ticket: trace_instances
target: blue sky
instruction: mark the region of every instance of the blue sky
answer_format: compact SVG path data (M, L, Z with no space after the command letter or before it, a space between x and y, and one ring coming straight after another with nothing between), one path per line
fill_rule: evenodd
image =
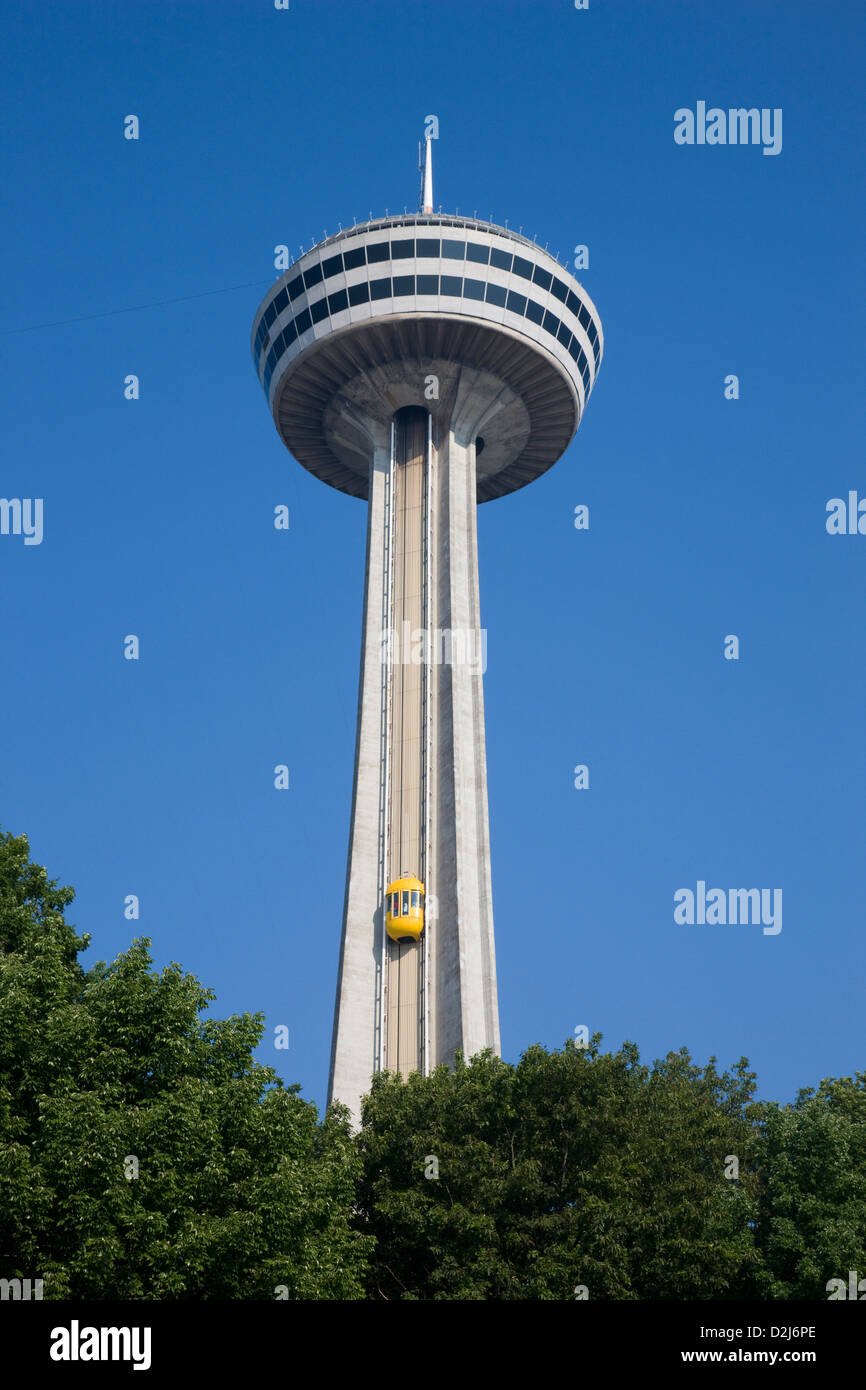
M3 754L0 769L0 825L29 835L33 856L78 893L69 917L94 938L85 960L112 959L136 935L152 936L157 965L176 959L218 992L217 1014L263 1009L269 1027L259 1055L321 1104L326 1090L350 810L366 508L308 476L280 444L251 364L248 333L280 242L294 252L349 221L417 205L416 149L426 114L439 115L435 203L522 228L565 258L586 243L591 264L577 275L597 304L605 330L605 362L578 436L555 468L529 488L480 508L479 533L494 901L503 1055L513 1060L535 1040L557 1047L583 1023L613 1047L632 1038L647 1060L681 1046L726 1065L747 1054L768 1098L863 1068L865 536L828 536L826 502L866 488L863 442L864 9L853 3L615 3L363 3L209 3L21 5L4 20L3 259L9 271L0 310L5 445L0 496L45 499L42 545L0 535ZM675 144L674 110L698 103L783 109L783 150ZM783 930L675 924L673 894L695 884L783 890ZM292 511L288 534L271 527L277 503ZM123 660L125 634L140 636L141 660ZM289 764L290 791L273 790L275 764ZM127 893L141 897L140 922L123 918ZM141 400L124 400L126 374L140 376ZM122 138L126 114L139 115L141 139ZM576 504L590 506L590 530L574 531ZM573 789L575 764L589 765L590 789ZM270 1043L277 1024L290 1028L288 1053ZM740 637L740 660L723 659L728 633ZM739 376L740 399L724 400L727 374Z

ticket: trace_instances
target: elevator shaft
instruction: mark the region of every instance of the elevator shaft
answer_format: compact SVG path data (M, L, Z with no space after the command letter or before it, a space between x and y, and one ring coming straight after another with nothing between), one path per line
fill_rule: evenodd
M427 799L426 759L427 715L427 535L428 415L421 407L407 407L395 415L393 441L390 623L391 651L389 678L388 883L406 873L426 881ZM403 1075L425 1067L424 970L426 942L423 935L419 941L384 939L385 1013L385 1068Z

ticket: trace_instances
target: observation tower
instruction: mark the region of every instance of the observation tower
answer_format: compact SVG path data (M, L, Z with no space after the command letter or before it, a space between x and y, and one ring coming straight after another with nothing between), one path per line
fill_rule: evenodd
M586 292L554 257L520 234L488 222L433 212L431 142L427 137L420 213L369 221L342 230L302 255L267 292L256 313L251 336L254 363L280 438L297 461L326 484L367 501L367 545L353 799L328 1098L348 1104L357 1125L361 1101L376 1071L423 1072L486 1048L500 1051L491 885L482 676L486 649L479 611L476 505L511 493L538 478L562 456L578 427L600 366L604 342L598 312Z

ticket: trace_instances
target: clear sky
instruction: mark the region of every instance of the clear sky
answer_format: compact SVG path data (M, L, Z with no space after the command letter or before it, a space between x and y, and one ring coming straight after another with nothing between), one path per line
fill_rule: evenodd
M94 938L84 962L113 958L136 935L152 936L157 965L176 959L218 992L217 1014L263 1009L269 1029L259 1055L320 1103L326 1091L350 812L364 560L365 506L310 477L280 444L251 364L248 335L280 242L296 253L348 221L418 206L417 146L427 114L438 114L435 204L518 226L565 259L585 243L590 267L576 272L600 309L606 358L578 436L555 468L529 488L480 508L479 533L494 904L503 1054L513 1061L533 1041L559 1047L583 1023L613 1047L632 1038L647 1060L686 1044L698 1060L749 1057L769 1098L863 1067L866 535L828 536L826 502L866 488L863 441L864 7L857 1L592 0L584 12L567 0L408 2L242 1L28 4L6 9L2 65L4 291L0 305L4 441L0 496L45 499L42 544L0 534L2 701L0 825L29 835L33 856L78 893L69 918ZM696 105L782 109L783 149L675 144L674 111ZM675 923L674 892L709 887L781 889L783 930ZM123 659L125 635L140 637L140 661ZM290 1051L274 1051L273 1028L288 1025ZM273 768L290 766L290 790L274 790ZM292 512L287 534L271 524L278 503ZM124 898L140 895L140 921L124 919ZM140 377L140 400L124 400L126 374ZM140 117L140 140L123 139L126 115ZM574 530L576 505L590 507L589 531ZM573 788L575 765L589 766L589 790ZM726 635L739 636L739 661L724 659ZM726 375L739 376L739 400L724 399Z

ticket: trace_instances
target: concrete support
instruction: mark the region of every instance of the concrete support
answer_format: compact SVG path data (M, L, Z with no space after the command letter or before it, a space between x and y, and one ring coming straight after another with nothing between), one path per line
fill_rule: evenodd
M384 925L380 886L386 849L386 831L381 814L382 767L386 733L382 720L386 667L381 658L386 619L381 598L385 587L386 523L390 508L390 448L385 427L370 442L372 455L368 517L366 573L358 705L354 781L342 933L332 1045L328 1102L337 1099L350 1106L355 1123L359 1122L359 1098L367 1092L380 1055L380 1040Z
M475 490L475 438L461 437L449 424L436 447L433 479L434 625L439 634L451 633L452 662L434 665L431 818L433 846L430 878L438 915L430 925L431 1031L430 1064L451 1063L458 1047L467 1058L490 1046L498 1055L500 1044L493 925L481 653Z
M476 437L478 426L511 401L500 384L471 371L457 376L434 416L429 461L404 431L392 470L387 449L374 449L370 485L367 569L354 795L329 1097L348 1104L358 1124L361 1098L379 1067L403 1073L452 1061L458 1048L468 1058L484 1048L500 1049L491 888L476 517ZM382 895L388 880L405 870L425 879L427 912L421 947L390 942L384 935ZM406 659L406 624L410 634L429 626L427 670ZM399 635L401 662L381 662L384 636L389 627ZM429 547L424 504L429 463ZM424 681L430 684L429 726ZM430 598L424 614L425 578Z

